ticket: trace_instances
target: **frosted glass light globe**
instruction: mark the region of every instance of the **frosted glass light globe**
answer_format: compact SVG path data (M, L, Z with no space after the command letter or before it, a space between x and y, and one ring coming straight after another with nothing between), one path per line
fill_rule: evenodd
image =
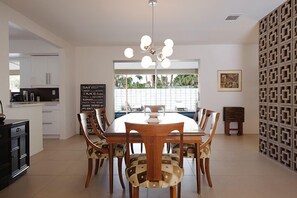
M146 51L145 47L147 46L144 46L141 42L140 46L141 50Z
M172 55L173 53L173 49L172 48L168 46L164 46L162 50L162 52L163 56L168 57Z
M143 68L148 68L151 64L152 66L152 60L150 56L144 56L142 59L141 64Z
M132 48L126 48L124 52L125 57L130 58L132 58L134 56L134 52Z
M161 61L165 58L162 53L158 53L157 58L160 62Z
M150 36L146 35L144 35L143 37L142 35L141 41L141 45L145 46L149 46L152 42L152 40Z
M165 45L172 48L174 44L173 40L171 39L166 39L164 42Z
M171 64L171 61L167 58L166 58L161 62L161 66L164 68L169 68Z

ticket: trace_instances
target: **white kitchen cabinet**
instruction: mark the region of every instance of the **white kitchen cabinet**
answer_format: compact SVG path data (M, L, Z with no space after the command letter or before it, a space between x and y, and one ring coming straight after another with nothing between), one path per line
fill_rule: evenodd
M31 86L31 58L29 57L21 57L23 58L19 58L20 64L20 88L30 88Z
M60 80L59 71L60 67L59 62L59 56L31 56L31 87L48 87L59 86L59 78Z
M42 114L43 116L43 124L42 122L43 130L43 137L46 138L59 138L60 136L60 122L59 124L60 119L60 115L59 104L56 104L48 103L43 106Z

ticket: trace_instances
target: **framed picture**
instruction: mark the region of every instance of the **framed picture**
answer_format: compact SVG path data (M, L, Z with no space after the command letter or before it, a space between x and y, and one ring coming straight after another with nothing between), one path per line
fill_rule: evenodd
M240 70L218 70L217 76L218 90L219 91L225 91L230 92L237 91L241 91L242 89L241 80L242 82L242 71Z

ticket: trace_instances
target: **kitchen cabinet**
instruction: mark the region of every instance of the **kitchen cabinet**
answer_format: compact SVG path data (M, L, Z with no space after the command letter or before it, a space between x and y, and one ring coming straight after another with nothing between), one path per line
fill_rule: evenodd
M31 86L31 58L29 57L21 57L23 58L19 58L20 64L20 88L30 88Z
M7 186L26 173L28 168L30 164L29 143L29 121L25 120L5 120L5 122L0 124L0 190Z
M60 105L55 103L48 103L43 106L42 114L43 116L43 124L42 122L43 128L43 137L46 138L59 138L60 134L60 122L59 124L60 118L60 111L59 109Z
M60 67L59 62L59 56L31 56L31 87L48 87L59 86L60 83L59 78L60 80L59 71Z

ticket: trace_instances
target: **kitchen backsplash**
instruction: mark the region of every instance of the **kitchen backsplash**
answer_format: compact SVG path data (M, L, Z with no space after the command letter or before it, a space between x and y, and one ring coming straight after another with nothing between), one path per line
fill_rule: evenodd
M28 101L33 101L33 97L35 102L39 96L40 101L59 101L59 88L22 88L21 87L20 92L12 92L11 95L11 102L19 102L26 101L26 97L28 98ZM27 94L25 94L26 92ZM24 95L28 95L26 96Z

